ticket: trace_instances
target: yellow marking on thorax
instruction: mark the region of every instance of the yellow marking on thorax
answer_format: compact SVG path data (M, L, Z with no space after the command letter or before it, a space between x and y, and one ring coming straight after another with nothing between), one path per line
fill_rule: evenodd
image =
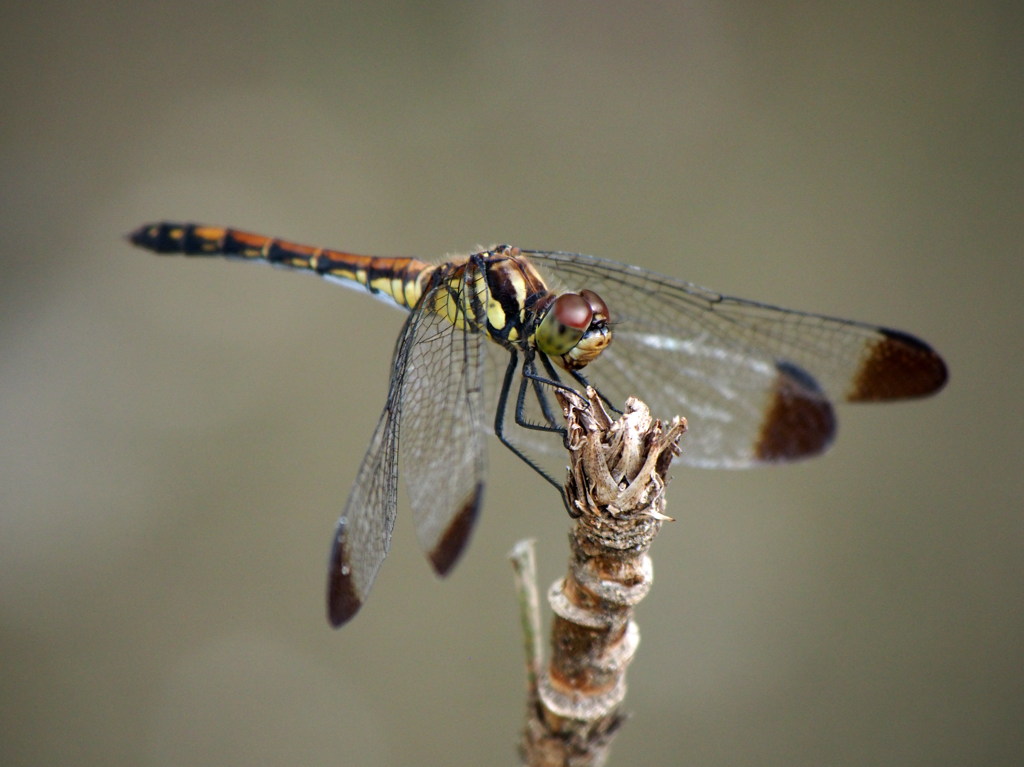
M510 319L498 300L493 297L490 297L486 309L486 314L489 325L499 331L504 329L510 323ZM519 336L518 331L513 322L513 326L509 331L506 337L509 341L513 342L517 341Z
M521 315L513 318L509 316L502 305L496 300L492 301L488 308L488 319L495 328L501 330L511 325L506 338L511 342L519 341L519 334L518 327L524 319L522 315L526 301L529 295L536 291L538 284L543 284L539 277L528 263L518 259L503 262L501 270L505 290L510 290L515 298L515 304Z
M470 332L487 332L490 326L510 342L519 342L520 336L519 327L525 317L508 315L498 296L491 294L488 281L505 295L512 292L515 305L521 313L528 297L547 290L544 280L526 258L510 256L488 264L487 270L472 269L467 261L458 261L439 266L431 266L419 273L418 279L406 281L394 280L394 286L389 286L387 280L380 279L374 287L392 295L391 290L401 290L399 302L411 307L416 305L436 269L440 268L446 271L444 282L431 297L432 305L424 308L441 316L457 329ZM466 314L476 305L482 305L484 323Z

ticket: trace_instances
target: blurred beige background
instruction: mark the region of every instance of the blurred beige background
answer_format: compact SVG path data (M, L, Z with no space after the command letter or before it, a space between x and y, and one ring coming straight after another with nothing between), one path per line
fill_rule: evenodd
M613 765L1018 765L1024 762L1024 483L1021 454L1024 54L1021 6L1007 3L403 3L41 3L4 6L0 326L0 760L4 765L512 765L524 706L521 648L506 552L519 537L538 537L543 585L562 572L568 523L549 488L493 444L486 508L468 554L446 583L433 579L402 513L391 552L366 609L344 631L330 631L322 614L324 569L331 532L384 399L388 360L403 316L366 296L266 268L150 257L121 239L139 223L166 218L221 223L360 252L438 256L494 242L586 252L639 264L741 296L892 325L921 335L946 355L953 379L940 398L896 407L842 408L838 445L825 458L796 467L743 473L675 471L668 526L655 545L655 589L638 613L643 641L630 677L629 722L616 745Z

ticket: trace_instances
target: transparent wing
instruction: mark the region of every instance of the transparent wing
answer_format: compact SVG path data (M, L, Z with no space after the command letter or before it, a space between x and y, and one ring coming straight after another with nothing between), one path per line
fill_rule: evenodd
M413 310L408 317L396 344L387 401L335 532L328 570L328 617L333 626L340 626L354 616L366 599L390 546L397 505L397 478L399 453L420 543L437 572L444 574L453 566L469 537L482 497L485 462L480 398L482 389L481 334L456 331L448 320L432 311ZM430 306L446 285L426 292L420 306ZM464 291L456 300L468 302Z
M401 409L401 398L406 359L411 347L417 316L412 312L404 325L393 357L392 371L387 400L359 469L342 514L337 523L329 557L327 595L328 620L337 627L350 620L361 607L369 593L381 564L388 553L397 510L397 448Z
M760 463L801 458L818 453L830 443L835 427L830 401L869 401L921 396L941 388L947 375L940 357L919 339L888 329L830 317L795 311L722 295L692 284L632 266L581 254L523 251L544 275L553 291L594 289L610 307L614 342L583 373L618 407L627 395L636 395L648 402L655 414L665 417L678 413L687 417L690 426L681 460L689 464L708 467L741 467Z
M400 445L401 472L408 492L419 543L438 575L447 575L466 545L481 504L486 466L484 384L484 345L489 343L484 334L455 329L446 315L420 310L408 356L402 400L402 427ZM434 295L441 295L457 308L445 312L471 318L470 326L481 327L487 300L485 281L476 279L478 272L471 262L457 290L442 285ZM429 294L421 306L428 306L435 298Z

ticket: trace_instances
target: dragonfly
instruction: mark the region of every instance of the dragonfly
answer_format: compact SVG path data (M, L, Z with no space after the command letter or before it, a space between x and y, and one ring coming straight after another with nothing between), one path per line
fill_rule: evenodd
M376 257L305 245L225 227L163 222L144 225L129 235L131 243L157 253L245 260L306 272L349 287L358 287L409 311L395 345L386 402L336 528L328 561L327 614L331 626L342 626L362 608L388 552L397 511L400 465L419 543L437 575L448 575L467 545L483 501L487 432L562 492L561 487L538 462L537 454L561 450L565 432L553 394L558 389L594 387L610 405L637 394L659 415L686 414L689 426L681 463L702 468L738 468L795 461L820 454L832 443L837 428L833 403L888 401L929 396L944 387L948 370L940 355L922 340L901 331L732 297L633 265L570 252L529 250L503 245L435 263L408 257Z

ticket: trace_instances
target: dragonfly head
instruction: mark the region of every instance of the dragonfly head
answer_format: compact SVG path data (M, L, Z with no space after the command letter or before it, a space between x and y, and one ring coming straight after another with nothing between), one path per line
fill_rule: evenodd
M537 327L535 338L537 349L552 358L565 370L577 370L583 368L599 355L611 341L611 331L609 325L609 310L603 300L594 291L584 290L579 293L563 293L552 301Z

